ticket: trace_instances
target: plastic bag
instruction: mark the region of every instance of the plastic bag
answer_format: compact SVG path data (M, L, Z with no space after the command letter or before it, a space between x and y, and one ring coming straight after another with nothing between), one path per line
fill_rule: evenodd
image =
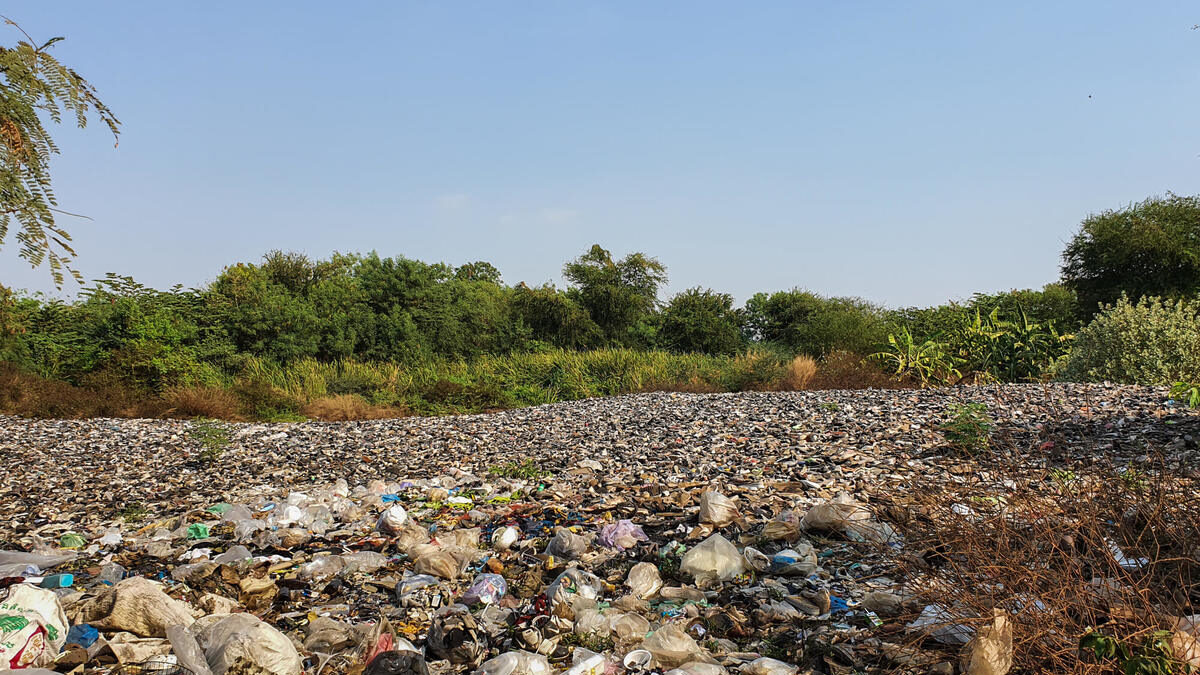
M497 602L507 593L507 581L499 574L483 573L476 576L467 590L463 593L463 603L470 605L480 603L489 605Z
M406 650L389 650L376 655L363 671L363 675L428 675L429 671L423 656L418 652Z
M973 627L956 622L956 618L947 608L937 605L926 605L917 619L907 625L908 629L913 630L930 629L929 632L936 641L949 645L963 645L970 641L975 631Z
M640 641L646 636L650 629L650 622L640 615L632 613L618 615L612 618L610 624L612 632L620 641Z
M580 599L593 602L601 595L602 581L594 574L575 568L568 568L557 577L546 590L546 595L551 613L555 616L559 616L568 619L574 619L576 601Z
M805 576L811 573L816 569L818 562L816 553L811 544L805 542L796 545L794 549L786 549L775 554L771 559L770 572L775 575L786 576Z
M299 569L298 578L302 580L318 581L330 578L339 574L345 569L346 564L342 556L334 555L328 555L315 558L310 562L303 564Z
M461 529L438 533L436 538L438 545L445 547L454 547L468 549L479 549L481 531L478 527L477 528Z
M840 493L831 500L815 505L806 513L801 522L802 527L807 530L826 531L841 531L853 522L869 520L871 516L869 511L846 493Z
M704 524L710 524L718 528L724 527L735 521L740 516L734 501L715 491L710 490L702 494L700 501L699 521Z
M664 669L675 668L694 661L712 662L711 657L686 633L677 624L666 624L644 639L643 648L647 650L653 655L654 663L657 667Z
M588 537L572 533L569 529L560 527L556 531L555 535L546 548L546 554L569 559L575 559L587 552L590 542Z
M611 633L610 619L603 614L600 610L592 609L588 609L576 612L574 623L574 632L577 634L594 634L607 637Z
M466 563L458 559L451 551L438 548L424 553L417 558L412 569L418 574L426 574L449 580L456 579L465 569Z
M44 571L73 560L77 557L77 553L71 552L58 555L43 555L18 551L0 551L0 578L22 576L40 576Z
M280 632L251 614L238 613L205 617L196 621L193 627L197 642L204 651L205 658L214 675L222 675L231 670L243 672L247 669L260 669L272 675L299 675L302 670L302 660L292 642Z
M980 628L964 648L962 660L962 672L966 675L1007 675L1013 664L1013 638L1012 625L1005 611L997 608L994 612L993 623Z
M653 564L648 562L639 562L631 568L627 576L626 585L630 587L633 595L641 599L647 599L654 596L662 588L663 584L658 568Z
M614 548L620 551L635 547L637 543L648 539L641 527L628 520L620 520L615 523L606 524L601 530L599 538L601 544L609 548Z
M719 664L695 661L684 664L678 668L667 671L666 675L725 675L727 672L725 668Z
M395 535L400 533L408 519L408 515L402 505L394 504L381 514L377 522L377 529L386 534Z
M553 672L546 656L525 651L507 652L485 662L475 671L475 675L549 675Z
M798 667L788 663L767 657L761 657L741 667L740 672L743 675L795 675L800 671Z
M1200 668L1200 614L1180 618L1171 639L1171 646L1175 658L1184 663L1194 668Z
M794 541L800 537L801 529L797 523L777 520L772 520L765 524L762 531L762 535L765 539L772 540Z
M130 577L106 589L99 595L81 605L76 618L77 622L90 624L103 631L126 631L141 637L166 637L166 627L174 625L191 625L193 618L190 606L167 595L159 584L143 577Z
M66 640L69 623L54 591L37 588L26 584L17 584L10 587L0 610L0 669L20 669L47 666L54 662Z
M882 543L897 540L897 534L890 525L874 520L869 510L846 493L841 493L833 499L812 507L805 515L801 522L803 528L807 530L843 532L849 539Z
M397 584L396 589L397 599L402 599L407 595L423 588L430 586L436 586L441 582L435 577L430 575L416 574L403 579Z
M714 534L684 554L680 566L680 572L692 575L698 585L704 584L716 580L725 581L745 572L745 562L736 547L721 535Z
M520 538L520 532L516 527L509 526L499 529L493 534L492 543L495 550L500 551L505 551L511 548Z
M183 626L178 625L167 627L166 634L172 649L180 665L195 675L212 675L203 652L194 636L189 629Z
M385 566L388 562L388 557L375 551L359 551L341 556L345 564L345 571L351 573L362 573L369 574L376 571Z
M772 558L753 547L747 546L744 549L742 554L747 567L758 572L764 572L771 566Z

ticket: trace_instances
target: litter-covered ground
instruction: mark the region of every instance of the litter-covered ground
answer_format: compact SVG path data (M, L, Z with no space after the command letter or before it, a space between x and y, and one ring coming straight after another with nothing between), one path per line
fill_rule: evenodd
M1182 478L1195 477L1200 416L1171 403L1160 388L1056 384L925 390L698 395L665 393L581 401L487 415L343 423L223 424L161 420L0 420L0 592L0 668L38 666L66 672L300 673L570 673L574 675L682 670L689 675L885 672L1000 673L1012 669L1013 632L1004 615L929 601L917 591L932 549L917 550L907 537L915 513L908 497L945 483L952 513L985 524L983 515L1018 492L1055 494L1069 473L1102 460L1123 472L1154 464ZM1008 465L1024 471L1020 484L949 445L943 426L971 401L987 405L989 456L1003 452ZM1110 557L1121 570L1154 566L1114 544Z

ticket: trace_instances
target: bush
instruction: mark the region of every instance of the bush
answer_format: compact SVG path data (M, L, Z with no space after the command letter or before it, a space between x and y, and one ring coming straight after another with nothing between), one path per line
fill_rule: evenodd
M1081 382L1111 381L1130 384L1169 385L1179 381L1194 381L1200 378L1200 310L1196 303L1145 298L1135 304L1122 297L1115 305L1108 306L1077 334L1073 348L1057 372L1057 379Z
M740 330L740 315L732 306L734 300L730 295L693 287L673 297L659 316L658 342L662 347L675 352L693 352L709 354L733 354L742 350L744 343Z

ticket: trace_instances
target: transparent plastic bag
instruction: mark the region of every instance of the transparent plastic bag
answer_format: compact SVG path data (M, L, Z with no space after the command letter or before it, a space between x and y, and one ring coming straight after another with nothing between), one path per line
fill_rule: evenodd
M709 490L702 494L700 501L699 519L701 523L710 524L718 528L724 527L732 523L740 516L734 501L718 492Z
M631 590L633 595L641 599L647 599L654 596L662 588L663 584L658 568L653 564L648 562L640 562L633 566L627 575L626 584Z
M745 572L746 568L743 557L736 547L721 535L715 534L686 552L681 560L680 571L692 576L698 585L718 580L725 581Z
M665 624L646 638L642 646L653 655L655 665L660 668L667 669L675 668L694 661L712 662L711 656L702 648L685 632L677 624Z

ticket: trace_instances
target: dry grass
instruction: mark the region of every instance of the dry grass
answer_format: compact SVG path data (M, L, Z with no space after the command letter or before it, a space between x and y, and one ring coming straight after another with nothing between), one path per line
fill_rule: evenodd
M1200 484L1163 462L1143 473L1121 474L1101 464L1076 472L1021 469L1013 462L990 460L980 473L995 477L986 484L923 485L904 498L909 521L904 528L907 541L900 567L914 596L904 621L911 621L925 605L943 606L956 624L977 628L989 622L995 608L1006 612L1013 625L1014 672L1061 673L1121 673L1122 663L1102 660L1081 647L1081 639L1094 633L1127 646L1131 653L1155 659L1170 670L1132 672L1184 672L1182 664L1172 661L1171 638L1179 617L1200 612ZM917 636L911 646L947 651L943 660L955 660L957 650ZM1157 651L1146 648L1157 640Z
M163 402L168 408L164 416L191 418L198 417L236 421L244 419L240 412L240 402L237 396L227 389L211 387L183 387L170 390L163 395Z
M792 359L788 364L784 375L780 383L781 390L790 391L800 391L806 389L817 373L818 369L817 362L808 355L799 355Z
M0 412L26 417L68 419L98 417L158 417L164 406L153 396L148 397L124 387L97 378L87 386L78 387L66 382L49 380L24 372L9 364L0 363Z
M406 416L406 412L401 408L372 405L359 396L351 394L343 394L334 396L316 399L305 406L301 411L303 415L309 418L324 421L343 421L393 418Z
M855 390L872 388L879 389L892 389L911 388L911 384L897 379L881 370L877 365L865 361L862 356L847 351L835 351L825 356L820 363L815 374L810 381L808 388L814 390Z

